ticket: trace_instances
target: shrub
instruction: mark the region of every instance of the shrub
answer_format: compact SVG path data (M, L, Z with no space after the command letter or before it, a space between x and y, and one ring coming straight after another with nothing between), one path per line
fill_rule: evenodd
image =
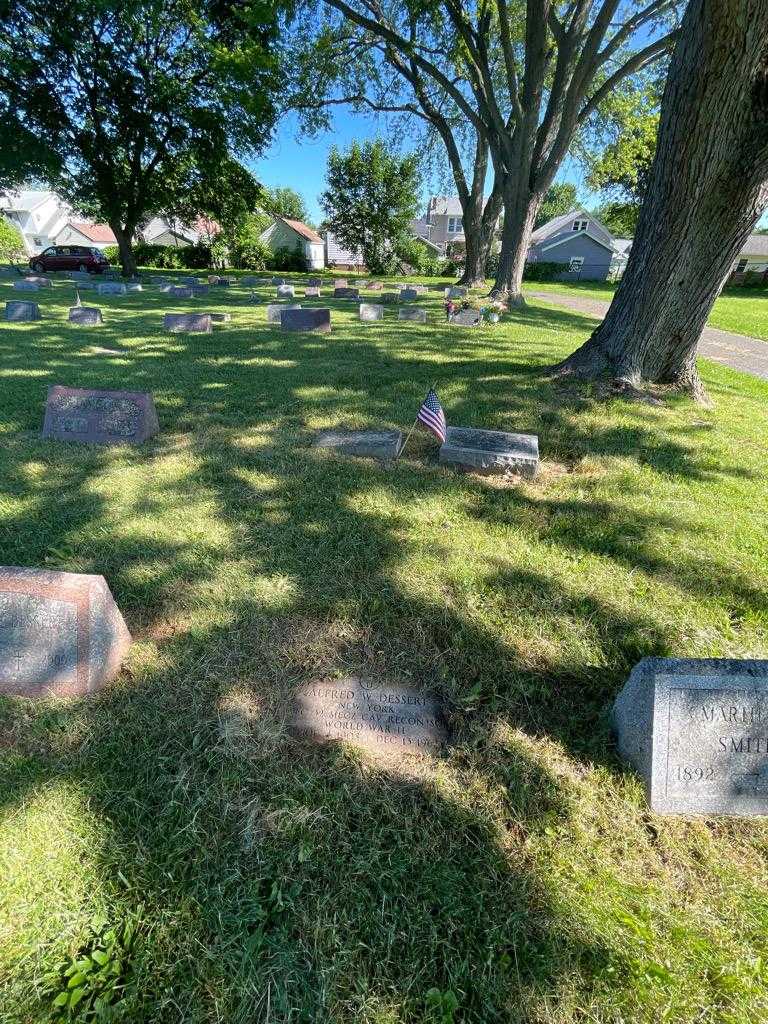
M103 254L110 264L115 264L119 263L119 248L116 246L108 246L103 249Z
M304 271L306 268L306 261L301 250L284 247L279 247L274 250L267 261L267 266L271 269L282 271Z
M272 254L265 244L256 240L235 245L230 252L232 266L238 269L264 271L271 260Z
M562 263L542 261L543 262L527 262L525 266L523 276L524 280L544 282L556 280L562 274L567 272L569 267L568 263Z

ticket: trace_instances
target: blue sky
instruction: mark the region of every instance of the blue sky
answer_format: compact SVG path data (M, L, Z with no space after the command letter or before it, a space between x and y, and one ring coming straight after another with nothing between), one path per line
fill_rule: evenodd
M318 224L323 215L318 199L325 187L325 175L328 153L333 144L345 149L354 139L361 140L380 136L391 141L396 137L402 138L402 132L393 120L381 115L374 119L343 108L335 108L331 131L320 134L317 138L297 138L297 118L290 114L284 117L278 125L272 144L261 157L249 164L262 183L270 187L280 186L293 188L304 197L312 220ZM587 190L583 184L581 170L576 162L567 158L558 176L558 180L576 183L581 202L589 205L598 203L599 197ZM445 193L445 186L437 178L424 181L422 206L425 212L427 195ZM406 138L401 147L405 151L413 147ZM760 221L761 226L768 226L768 211Z

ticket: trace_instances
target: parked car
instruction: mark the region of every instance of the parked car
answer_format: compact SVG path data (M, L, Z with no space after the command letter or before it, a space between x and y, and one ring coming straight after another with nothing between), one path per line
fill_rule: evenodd
M66 246L50 246L41 253L30 258L29 262L32 270L38 273L50 271L75 270L97 274L109 269L109 264L103 253L97 248L72 245Z

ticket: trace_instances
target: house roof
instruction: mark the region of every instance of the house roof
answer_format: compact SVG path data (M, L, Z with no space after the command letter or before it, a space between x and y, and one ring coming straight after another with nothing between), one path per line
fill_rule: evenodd
M83 222L69 221L67 225L77 231L93 242L110 243L116 244L117 241L110 227L105 224L94 224Z
M428 210L430 214L438 215L447 215L458 216L462 214L462 208L458 196L434 196L429 198Z
M534 244L557 234L566 229L576 219L586 219L599 230L595 233L604 235L604 241L613 241L613 237L610 232L595 216L580 208L574 208L566 213L552 219L533 231L531 237L531 243Z
M279 218L299 235L308 241L323 244L323 239L314 229L299 221L281 217Z
M751 255L756 256L764 256L768 257L768 234L751 234L748 238L744 245L740 251L740 255L745 256Z
M10 191L2 197L5 201L4 208L15 212L31 212L52 197L58 201L58 197L53 193L49 191L29 190L21 190L17 192Z

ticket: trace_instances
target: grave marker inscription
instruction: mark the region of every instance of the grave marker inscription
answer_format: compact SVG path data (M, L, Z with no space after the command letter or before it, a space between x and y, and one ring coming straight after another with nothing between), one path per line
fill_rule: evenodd
M436 698L402 687L376 683L366 679L350 677L340 680L318 682L299 688L296 693L290 725L292 734L298 739L318 743L344 740L371 750L398 754L436 752L448 741L448 731L440 702Z
M88 326L99 325L103 323L102 313L100 309L96 307L81 306L70 307L69 312L69 322L82 326Z
M283 330L301 332L329 333L331 328L330 308L284 308L280 317L280 322Z
M164 314L164 328L172 333L211 333L212 329L211 322L211 318L209 314L194 313L190 314Z
M159 423L151 393L72 388L53 384L49 389L46 402L43 437L60 440L94 444L140 444L159 431Z
M507 432L448 426L446 440L440 448L439 462L454 464L466 469L489 475L514 473L530 478L534 477L538 471L539 459L538 439L537 435L516 434Z
M373 458L382 461L387 461L396 458L402 444L402 433L398 430L328 430L320 433L314 443L314 447L330 449L345 455Z
M13 322L25 322L36 321L41 319L40 309L38 304L34 302L16 301L7 301L5 307L5 320Z
M380 304L366 303L361 303L359 307L359 317L361 321L366 322L384 320L384 306Z

